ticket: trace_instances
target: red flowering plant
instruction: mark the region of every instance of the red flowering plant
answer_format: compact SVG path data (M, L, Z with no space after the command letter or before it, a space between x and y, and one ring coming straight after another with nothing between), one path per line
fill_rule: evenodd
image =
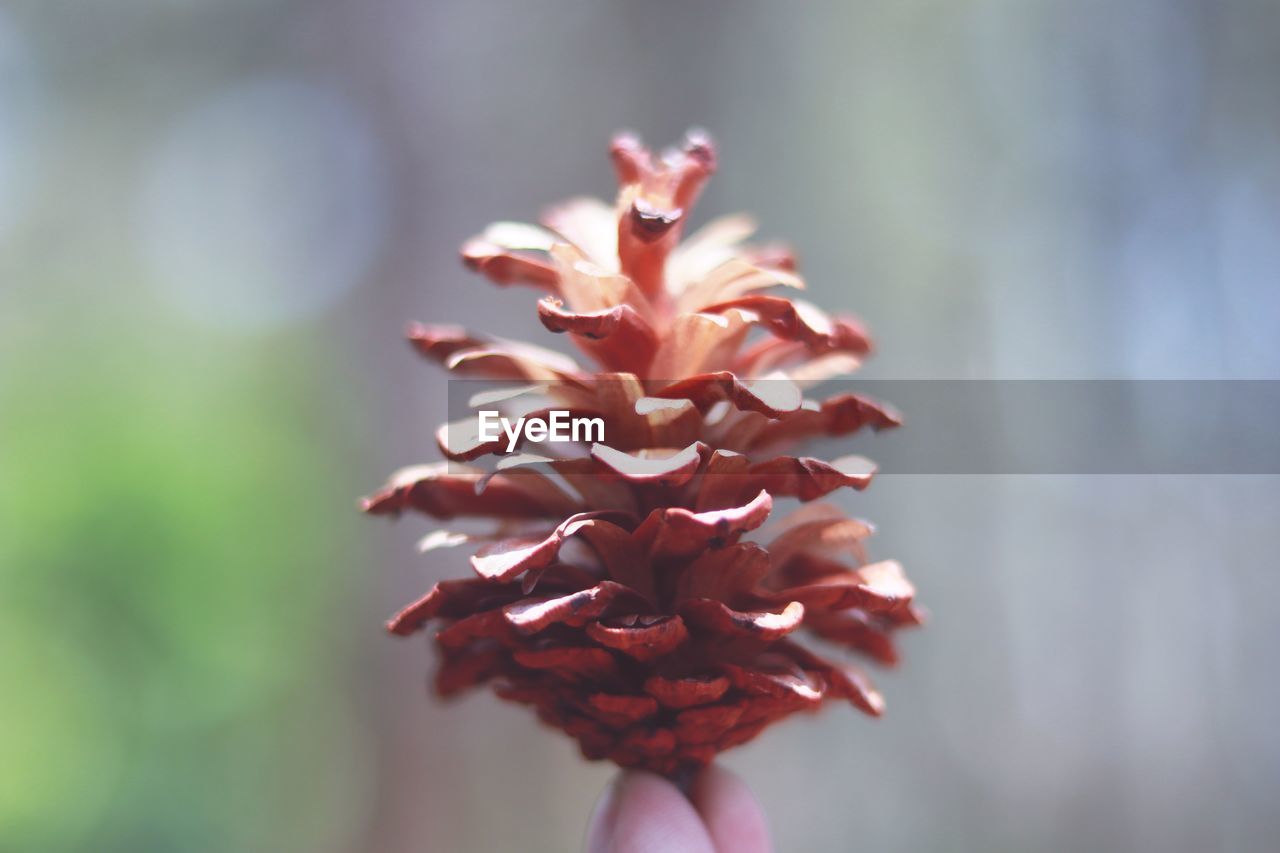
M438 530L423 541L424 550L472 544L474 577L440 582L388 622L391 633L407 636L431 628L440 659L434 686L445 697L487 683L502 698L532 706L542 720L575 738L585 756L673 776L693 770L784 717L837 698L878 717L884 701L859 668L817 653L797 639L803 633L887 665L896 662L894 632L921 622L912 587L895 561L868 562L863 545L873 528L818 499L840 488L864 489L875 467L861 456L824 461L785 452L805 439L897 426L894 411L856 393L809 400L804 390L856 369L872 348L861 323L780 294L804 288L788 249L746 244L754 225L742 215L717 219L681 243L690 209L717 164L712 142L696 132L679 148L655 157L632 135L616 136L611 151L620 186L615 205L579 198L549 209L540 227L498 222L462 248L465 265L500 285L523 284L545 291L536 310L545 329L569 336L594 367L589 368L550 350L439 326L413 325L409 337L415 350L461 377L512 382L517 386L475 398L519 418L561 410L604 424L601 440L531 448L521 436L485 431L473 417L442 427L436 438L446 461L402 470L363 506L378 516L415 511L439 520L490 519L484 533ZM789 514L774 510L786 498L797 504Z

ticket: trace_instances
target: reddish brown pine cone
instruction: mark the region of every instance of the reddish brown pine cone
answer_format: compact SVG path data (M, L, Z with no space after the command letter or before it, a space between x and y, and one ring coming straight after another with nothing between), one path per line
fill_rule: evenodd
M436 437L447 462L406 469L364 504L369 513L394 515L412 509L438 519L489 519L484 532L437 531L422 541L424 550L475 543L473 578L440 582L389 622L392 633L409 636L431 625L442 658L434 683L443 696L488 682L501 697L533 706L541 719L577 739L585 756L672 775L709 762L718 752L751 739L768 724L836 697L879 716L883 700L860 671L814 653L795 640L800 629L888 665L896 661L893 632L921 621L910 584L895 561L868 563L862 546L872 527L816 500L840 487L866 488L875 466L856 456L827 462L783 452L800 440L896 426L895 412L854 393L808 401L803 389L856 369L872 346L856 319L830 317L808 303L768 291L803 289L788 250L743 244L754 228L746 217L719 218L680 243L684 221L717 161L710 139L691 133L683 147L655 158L633 136L617 136L611 150L621 186L616 206L579 198L547 211L543 226L497 223L463 247L464 262L499 285L526 284L544 291L537 314L548 331L568 334L597 369L530 345L469 335L454 327L413 326L409 340L420 353L462 377L520 383L482 398L511 419L561 410L602 420L606 441L539 445L533 453L481 432L474 417L443 426ZM800 503L796 510L769 519L783 498Z

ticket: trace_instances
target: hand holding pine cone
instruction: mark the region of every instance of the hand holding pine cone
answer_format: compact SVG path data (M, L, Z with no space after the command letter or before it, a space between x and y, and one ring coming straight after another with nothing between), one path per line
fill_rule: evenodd
M846 699L868 714L880 715L884 702L860 671L819 655L794 640L799 629L888 665L896 661L892 633L921 621L910 584L895 561L867 563L862 545L871 527L815 500L841 487L866 488L875 467L857 456L828 462L781 453L802 439L897 426L896 413L860 395L841 394L817 403L804 398L803 389L856 369L872 346L856 320L828 316L808 303L765 291L803 288L787 249L745 245L754 226L744 216L718 219L680 243L688 213L717 162L710 139L691 133L683 147L655 158L632 136L620 135L611 148L620 186L616 205L576 198L545 213L543 226L497 223L462 248L465 264L500 285L523 284L545 291L537 315L549 331L566 334L598 368L592 371L557 353L521 343L472 336L456 328L415 325L409 335L415 350L461 377L521 383L492 397L516 417L559 409L604 420L606 442L568 448L558 456L508 452L507 442L478 434L472 420L443 426L436 438L448 462L406 469L363 505L373 515L415 510L437 519L490 519L494 528L480 534L438 531L424 539L424 550L476 542L474 578L442 581L389 622L391 633L410 636L434 622L441 660L434 682L442 696L487 683L503 698L533 706L541 719L577 739L585 756L671 775L694 769L795 711L816 709L825 699ZM800 507L762 528L781 499L800 501ZM496 455L491 471L470 463Z

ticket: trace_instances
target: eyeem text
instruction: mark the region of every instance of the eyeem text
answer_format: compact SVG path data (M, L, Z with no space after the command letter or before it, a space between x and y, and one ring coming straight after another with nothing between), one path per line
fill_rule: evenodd
M513 422L494 410L479 410L478 415L478 437L485 442L500 441L503 436L507 438L506 452L510 453L514 451L522 436L527 441L536 443L551 442L604 442L604 420L600 418L573 416L569 411L553 410L547 413L547 417L521 417Z

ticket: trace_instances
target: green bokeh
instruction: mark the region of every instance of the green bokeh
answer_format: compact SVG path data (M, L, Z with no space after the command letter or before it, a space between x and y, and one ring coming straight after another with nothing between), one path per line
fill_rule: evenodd
M355 516L339 470L294 390L307 384L286 359L254 351L195 355L174 336L169 358L145 359L118 342L104 358L82 343L54 360L6 359L6 365L42 368L5 371L0 432L0 683L5 684L0 737L0 850L247 850L314 849L298 828L325 839L341 822L351 766L331 766L352 748L342 690L330 683L343 667L341 646L325 628L343 599L345 516Z

